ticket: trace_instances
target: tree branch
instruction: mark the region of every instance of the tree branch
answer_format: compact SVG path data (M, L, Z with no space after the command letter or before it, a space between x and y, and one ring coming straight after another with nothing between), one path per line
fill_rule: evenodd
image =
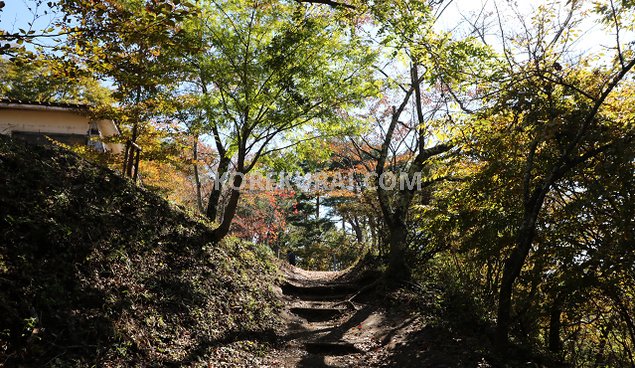
M356 9L356 7L352 5L335 1L329 0L295 0L299 3L321 4L330 6L334 8L342 8L340 7L351 9Z

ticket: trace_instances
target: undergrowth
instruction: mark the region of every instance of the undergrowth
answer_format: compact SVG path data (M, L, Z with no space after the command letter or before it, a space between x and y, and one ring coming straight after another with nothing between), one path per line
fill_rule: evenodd
M143 190L111 171L92 164L61 148L30 146L0 135L0 366L181 366L203 361L210 352L243 337L276 328L276 300L271 287L278 276L272 255L263 247L231 239L218 244L208 242L210 229L205 221L187 214L151 192Z

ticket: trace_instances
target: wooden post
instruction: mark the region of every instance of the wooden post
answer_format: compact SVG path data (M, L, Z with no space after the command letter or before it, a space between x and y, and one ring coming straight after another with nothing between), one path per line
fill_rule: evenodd
M142 150L140 146L130 140L129 139L126 143L125 155L124 156L123 169L122 173L124 177L131 177L136 184L138 177L140 154Z
M129 155L130 146L129 141L127 141L125 147L125 151L124 158L123 162L122 173L124 177L126 176L128 159Z
M134 166L134 173L133 180L136 184L138 177L139 165L141 149L139 146L133 143L136 149L135 161Z

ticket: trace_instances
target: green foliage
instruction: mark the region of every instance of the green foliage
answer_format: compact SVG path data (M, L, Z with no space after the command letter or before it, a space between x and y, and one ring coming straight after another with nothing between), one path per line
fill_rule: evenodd
M96 106L109 105L112 101L109 90L103 86L89 74L83 73L65 63L60 59L44 55L35 56L28 58L24 55L9 59L0 59L0 97L12 100L40 102L86 104Z
M290 251L297 255L298 259L298 266L310 270L332 270L335 268L340 270L352 265L360 257L361 246L349 235L336 228L335 225L328 220L305 220L296 222L291 225L283 235L280 240L282 250Z
M635 89L632 79L634 6L632 1L594 2L590 7L578 1L539 5L531 18L519 17L520 34L508 29L502 17L497 51L485 44L491 33L474 23L479 38L439 29L437 1L353 2L356 9L341 11L313 4L271 0L146 1L142 0L63 0L58 5L67 15L59 27L70 34L61 57L40 57L20 47L10 49L14 59L1 61L0 90L7 97L27 100L98 103L109 99L94 78L105 77L114 85L117 102L110 110L128 136L144 146L142 170L147 187L159 188L167 197L184 187L191 174L193 140L216 146L206 163L226 163L225 171L325 170L329 173L421 170L425 190L382 193L367 182L336 192L250 194L224 216L239 237L297 253L304 268L329 269L334 256L347 265L364 248L383 255L391 239L409 246L405 254L417 280L443 289L421 308L435 311L444 338L455 339L452 330L465 331L477 352L461 364L477 364L476 356L493 347L477 338L509 315L511 340L524 348L509 364L517 365L526 352L552 350L553 357L579 367L632 365L635 348L633 247L634 211L633 153ZM192 346L168 347L180 330L197 330L196 343L219 338L218 330L264 327L258 304L269 296L251 290L249 264L269 281L274 273L265 247L231 239L214 247L203 240L209 233L205 225L185 219L145 192L137 192L112 174L104 177L119 190L114 197L94 195L108 186L90 175L68 187L55 180L38 182L35 171L51 172L42 163L2 182L9 190L1 211L11 252L0 253L0 272L7 277L10 292L0 292L7 321L14 324L0 330L1 349L26 350L39 360L52 336L40 329L41 322L69 343L92 339L105 348L81 347L96 356L95 362L146 362L153 358L178 364ZM584 16L615 37L611 55L573 52ZM90 320L100 333L81 330L76 337L60 327L65 319L75 328ZM165 313L176 303L174 295L188 300L188 318ZM55 157L67 180L94 169L78 170ZM22 162L17 155L5 154L0 164L13 171ZM355 238L334 224L336 215L356 229ZM0 40L26 41L29 35L9 35L2 30ZM79 304L86 319L77 322L70 309ZM232 301L221 305L207 296L225 294ZM206 326L200 321L223 317L221 327ZM53 361L60 365L73 360L72 352ZM314 204L317 198L332 213L318 212ZM30 193L18 180L37 182ZM240 310L239 316L226 311L228 304ZM439 143L441 154L426 155ZM104 264L121 273L114 277ZM175 294L163 295L156 285ZM509 300L511 312L500 309ZM31 307L49 319L34 316ZM21 302L11 294L27 295Z
M368 67L375 57L362 39L338 23L338 19L328 10L275 1L232 1L204 2L201 17L191 21L188 28L202 48L192 63L194 78L204 84L203 106L209 125L220 132L213 137L222 142L230 157L238 155L239 161L250 155L252 161L238 164L250 170L260 157L279 150L281 146L292 145L309 137L338 134L346 130L346 121L341 118L340 112L358 102L364 97L375 94L377 89Z
M483 99L482 109L473 115L471 135L459 159L450 170L462 178L461 182L438 185L431 206L418 207L419 221L425 229L437 229L430 241L440 244L445 242L460 252L458 263L467 284L463 293L470 296L476 284L480 294L471 299L493 304L511 266L522 257L512 296L511 334L514 341L527 348L539 350L547 346L561 359L581 367L592 366L601 360L615 366L627 365L633 348L632 335L626 327L632 319L628 310L634 277L621 263L608 254L619 254L630 263L619 239L630 239L633 227L629 219L633 198L622 190L632 181L632 113L623 107L631 100L633 85L628 76L633 62L631 51L625 49L609 64L598 64L595 54L563 67L560 41L542 33L553 17L540 13L536 18L536 37L518 37L506 51L507 75L488 87L498 92ZM538 50L530 61L509 51L515 47L514 51L529 47ZM620 275L619 287L606 286L618 282L609 275ZM530 238L530 247L519 246ZM570 36L571 29L561 32Z

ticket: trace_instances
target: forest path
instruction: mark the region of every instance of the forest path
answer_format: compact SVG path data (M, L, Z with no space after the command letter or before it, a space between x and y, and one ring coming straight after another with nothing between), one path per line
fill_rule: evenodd
M365 302L357 302L357 296L362 295L373 280L358 278L344 272L311 272L286 264L280 267L285 276L285 281L280 290L280 296L285 306L282 316L286 324L286 330L281 338L282 344L270 357L267 366L276 367L367 367L379 362L386 351L399 344L400 339L405 333L408 323L404 318L388 317L384 308L361 298Z

